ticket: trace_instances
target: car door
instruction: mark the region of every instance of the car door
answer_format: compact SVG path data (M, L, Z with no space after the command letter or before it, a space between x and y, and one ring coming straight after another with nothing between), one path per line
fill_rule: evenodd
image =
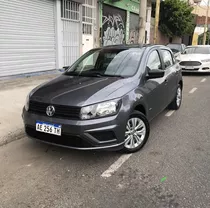
M161 49L160 52L163 64L164 64L165 72L165 81L167 85L167 90L165 100L166 98L166 105L168 105L174 98L176 94L177 86L177 76L178 70L177 72L178 66L175 60L173 55L169 50L165 49Z
M146 93L143 94L145 94L146 104L147 102L149 112L148 113L148 118L151 119L152 119L165 108L166 102L165 98L167 91L167 84L165 80L166 77L165 76L160 78L149 79L145 78L146 81L145 82L144 89ZM148 56L147 60L146 61L146 77L150 70L164 70L160 56L159 52L157 50L153 50Z

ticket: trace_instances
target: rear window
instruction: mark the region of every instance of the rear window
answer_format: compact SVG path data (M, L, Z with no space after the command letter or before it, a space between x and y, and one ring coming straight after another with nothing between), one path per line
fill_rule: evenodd
M177 44L169 44L167 45L174 53L181 52L181 45Z
M185 54L210 54L210 47L187 47L185 50Z

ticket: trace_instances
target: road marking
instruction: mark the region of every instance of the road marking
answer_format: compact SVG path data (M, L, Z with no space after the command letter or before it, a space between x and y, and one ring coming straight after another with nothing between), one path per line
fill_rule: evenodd
M109 177L121 167L124 162L128 160L131 156L133 154L125 154L127 155L122 155L122 156L118 158L118 160L113 163L106 171L102 173L101 177L107 178Z
M203 78L201 81L202 83L206 81L206 78Z
M176 110L170 110L172 111L168 111L165 115L166 117L170 117L175 111Z
M190 91L189 92L190 94L194 93L197 89L198 88L194 88Z

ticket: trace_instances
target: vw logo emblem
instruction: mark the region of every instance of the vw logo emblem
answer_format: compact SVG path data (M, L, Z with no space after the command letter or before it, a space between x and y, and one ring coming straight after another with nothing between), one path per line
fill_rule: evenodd
M55 110L54 106L48 106L46 109L46 114L51 117L52 116L54 115L55 111Z

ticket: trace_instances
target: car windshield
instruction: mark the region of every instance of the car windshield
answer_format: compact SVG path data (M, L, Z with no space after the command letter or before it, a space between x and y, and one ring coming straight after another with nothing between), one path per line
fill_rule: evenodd
M173 53L176 53L181 51L181 45L177 44L168 44L167 46L171 49Z
M210 47L189 47L185 49L185 54L210 54Z
M113 77L129 77L134 75L137 71L143 50L144 49L98 49L92 50L83 55L80 59L73 64L65 73L66 75L85 76L94 76L98 77L102 76Z

